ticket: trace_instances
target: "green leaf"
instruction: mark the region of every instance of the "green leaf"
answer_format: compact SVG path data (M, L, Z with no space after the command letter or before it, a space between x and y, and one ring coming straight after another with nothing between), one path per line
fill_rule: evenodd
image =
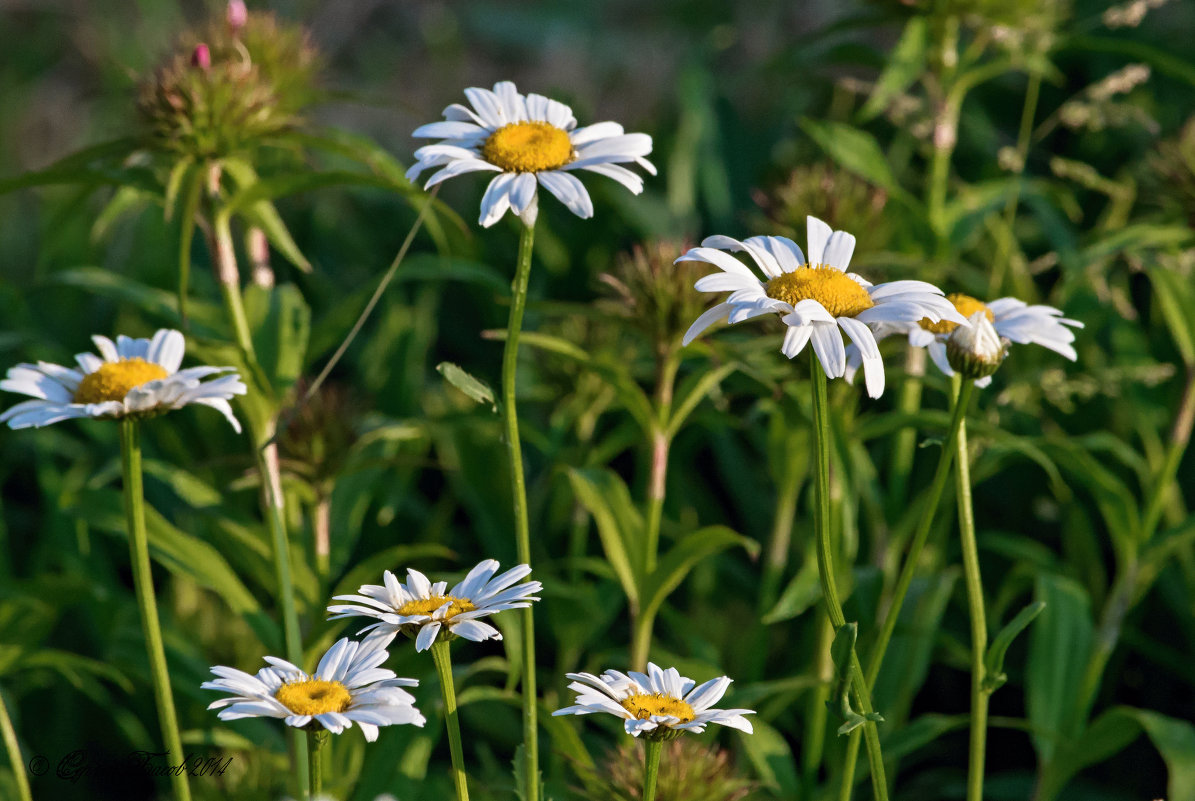
M851 686L851 669L859 625L855 622L849 622L838 628L831 646L831 656L834 666L834 683L830 699L825 702L827 707L845 721L836 731L839 736L847 735L867 722L883 722L883 716L875 712L862 715L853 709L850 698Z
M708 371L701 372L698 378L690 384L683 385L678 393L679 401L675 404L666 424L666 436L670 438L675 437L687 418L702 400L706 397L727 377L739 368L738 363L729 363Z
M642 613L647 616L654 615L671 592L676 589L696 564L708 557L732 547L741 546L754 558L761 548L758 543L724 526L709 526L690 533L681 539L660 557L655 570L646 577Z
M643 521L631 500L629 491L620 477L610 469L569 469L568 474L576 499L594 518L604 552L615 572L631 605L638 609L641 579L644 570L641 553L645 534Z
M874 90L858 114L861 122L869 121L884 111L893 98L905 91L919 77L925 66L929 40L928 33L928 18L924 16L914 16L909 20L898 42L889 55L887 64L877 80Z
M780 798L791 799L801 797L801 790L796 763L789 745L784 736L772 726L761 720L753 720L754 733L750 736L740 738L739 741L761 782Z
M491 411L497 411L497 405L492 389L484 382L473 376L457 365L450 362L442 362L435 368L449 383L477 403L490 405Z
M113 165L119 165L138 149L139 141L131 136L98 144L69 155L40 170L29 172L0 181L0 194L28 187L59 184L107 184L120 185L124 183L120 169L115 166L105 170L94 165L96 161L110 160Z
M91 238L95 243L104 240L117 222L128 214L138 213L156 201L156 194L135 186L123 186L116 189L112 196L94 220L91 230Z
M178 299L174 294L139 283L127 276L97 267L83 266L64 270L54 273L51 280L56 283L80 288L92 293L129 303L171 325L179 325ZM223 328L224 319L222 310L210 303L191 303L191 314L194 321L202 323L205 328L202 335L211 335Z
M1004 657L1013 640L1042 612L1046 605L1044 601L1036 601L1025 608L1000 630L992 641L985 658L986 677L984 683L984 689L989 693L993 692L1007 681L1007 677L1003 670Z
M796 575L791 579L773 608L763 616L761 622L767 626L796 617L817 603L821 598L821 590L817 564L814 551L814 542L810 537L805 550L805 557Z
M261 229L273 247L289 261L304 272L311 272L311 266L294 241L272 202L278 196L268 191L279 183L299 182L316 174L305 172L288 175L280 179L262 180L249 163L238 159L225 159L221 163L237 182L238 191L220 210L221 215L230 217L235 214L240 214L251 224Z
M1046 604L1030 634L1026 676L1026 701L1027 715L1033 730L1032 740L1042 762L1050 763L1060 743L1078 737L1083 723L1078 719L1082 680L1093 643L1093 627L1088 594L1077 582L1059 575L1043 574L1036 579L1035 599Z
M244 305L251 329L254 347L258 361L276 392L283 393L297 381L302 372L310 334L311 316L310 308L296 286L291 283L271 288L251 284L244 291Z
M178 257L178 306L182 323L186 324L188 313L188 299L190 278L192 241L196 225L196 219L201 201L204 179L200 170L188 172L182 210L180 217L180 227Z
M1148 274L1155 287L1154 298L1160 308L1167 326L1183 361L1188 366L1195 365L1195 316L1192 312L1195 308L1195 291L1189 279L1160 265L1154 265L1148 270Z
M836 162L845 169L886 190L895 198L915 209L919 203L899 185L878 142L871 134L847 124L838 122L820 121L805 118L800 121L801 128Z

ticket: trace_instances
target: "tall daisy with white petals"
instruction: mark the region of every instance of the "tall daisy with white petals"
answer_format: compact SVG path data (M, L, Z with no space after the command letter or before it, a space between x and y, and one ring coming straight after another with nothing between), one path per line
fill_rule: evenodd
M183 753L154 593L145 520L138 421L194 403L218 409L239 433L240 429L228 400L246 392L246 387L232 367L193 367L180 370L186 343L180 331L161 329L150 339L92 337L100 355L81 353L76 356L77 369L46 362L23 363L9 369L0 389L33 397L6 410L0 418L12 428L39 427L70 419L116 419L120 423L123 488L134 585L145 639L163 746L172 753ZM186 774L170 775L177 800L190 801L190 792Z
M356 724L368 742L376 741L381 726L404 724L424 726L425 718L414 705L415 698L403 688L418 685L417 679L400 678L392 671L382 667L389 655L386 649L395 636L391 633L373 635L360 642L342 638L327 651L312 674L281 658L266 656L265 661L270 664L253 675L231 667L215 666L210 669L218 678L201 684L201 688L231 693L229 697L218 699L209 705L208 709L219 709L218 717L225 721L256 717L280 718L286 725L307 730L310 750L310 783L313 796L322 791L322 752L329 733L339 734Z
M612 178L637 195L644 189L642 176L622 165L636 165L654 176L655 168L646 158L653 148L650 135L626 132L618 123L606 121L579 128L570 107L538 94L522 95L511 82L498 82L492 90L471 88L464 90L471 107L453 103L444 110L444 120L417 128L413 136L441 140L416 150L416 162L406 174L412 182L426 169L439 168L424 185L430 188L451 177L471 172L494 173L481 201L480 225L490 227L511 210L522 223L502 365L502 412L508 459L518 561L530 563L530 534L517 411L515 385L519 339L525 306L538 210L538 188L544 188L582 219L593 216L592 199L575 172L586 171ZM526 801L539 801L539 784L534 617L528 606L522 620L522 669Z
M449 649L450 642L458 637L474 641L502 638L498 630L480 619L508 609L529 608L541 586L538 581L519 582L532 572L528 564L519 565L495 577L499 564L496 560L484 560L472 569L463 580L449 590L446 582L433 583L421 572L409 568L407 584L401 583L391 571L385 571L382 585L363 585L357 595L337 596L333 599L352 603L328 606L332 620L351 617L366 617L376 620L360 631L392 637L400 631L415 638L417 651L430 650L441 685L453 767L452 775L458 801L467 801L468 794L455 691Z
M645 157L652 152L652 137L641 133L626 134L619 123L605 121L580 128L569 106L538 94L522 95L511 82L498 82L493 89L469 88L464 92L472 107L454 103L444 110L445 120L421 126L412 133L414 137L442 140L419 148L406 178L413 181L424 170L440 167L425 184L426 189L457 175L478 171L498 173L490 182L482 201L480 224L489 228L509 210L533 226L538 209L537 186L542 186L579 217L590 218L594 210L588 191L573 172L582 169L612 178L637 195L643 191L643 178L621 165L634 163L654 176L656 169Z
M714 323L726 319L732 324L763 315L776 314L787 327L781 349L785 356L794 358L811 342L815 356L828 378L842 377L847 369L845 344L840 331L845 332L861 353L869 396L880 397L885 385L883 366L874 329L887 325L914 324L922 319L968 326L968 322L933 284L914 280L902 280L875 285L855 273L846 272L855 248L855 237L845 231L834 231L824 222L812 216L807 218L808 259L796 242L780 236L759 236L740 241L724 236L709 237L679 260L708 262L722 271L700 278L695 286L699 291L732 293L698 317L683 338L686 345ZM762 274L762 278L741 261L723 251L745 252Z
M1075 335L1071 328L1084 328L1083 322L1065 317L1060 309L1046 305L1030 305L1016 298L1006 297L986 303L971 296L960 293L951 293L946 297L960 313L970 318L978 314L985 318L999 338L1007 343L1040 345L1073 361L1078 357L1073 346ZM952 321L922 319L912 324L894 325L879 333L905 335L912 347L925 347L932 361L947 376L955 375L948 357L948 347L951 339L958 336L957 327ZM858 367L861 359L857 351L851 350L848 354L848 374ZM992 380L990 375L975 378L975 386L982 388L988 386Z
M680 675L676 668L662 669L649 661L647 673L607 670L600 677L587 673L567 673L566 677L573 680L568 688L578 693L574 705L555 711L553 716L607 713L622 719L625 731L635 737L644 736L646 751L643 800L654 800L662 744L687 732L700 733L711 723L727 726L751 734L754 728L745 716L755 712L748 709L713 709L733 681L724 675L701 684Z

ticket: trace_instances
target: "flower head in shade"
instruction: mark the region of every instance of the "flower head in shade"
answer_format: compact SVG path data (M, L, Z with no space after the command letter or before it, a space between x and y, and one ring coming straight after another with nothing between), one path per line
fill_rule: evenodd
M623 719L626 732L637 737L643 733L650 739L663 740L672 739L687 731L701 733L709 723L716 723L750 733L754 730L744 715L755 713L751 709L712 709L733 681L724 675L697 686L693 680L681 676L675 668L664 670L649 662L647 674L632 671L625 674L615 670L608 670L599 677L588 673L567 673L567 677L574 681L568 687L578 693L575 705L555 711L552 715L608 713Z
M1059 309L1044 305L1031 305L1012 297L1001 298L986 304L972 297L958 292L945 296L960 313L974 319L980 314L989 323L995 335L1005 343L1041 345L1073 361L1078 357L1071 343L1076 339L1071 328L1083 328L1083 322L1065 318ZM960 342L956 324L950 321L935 321L924 318L915 323L887 326L876 333L879 337L895 334L906 335L910 346L926 347L933 362L946 376L955 375L948 356L948 346L952 338L956 340L955 351L973 344L964 337ZM860 355L852 349L848 354L848 373L852 374L861 361ZM981 388L991 384L991 374L974 378L976 386ZM990 337L986 346L991 347Z
M904 280L875 285L854 273L846 273L856 241L850 233L832 230L825 222L812 216L807 217L808 260L796 242L781 236L759 236L740 241L724 236L711 236L680 258L684 261L706 261L722 271L701 278L694 286L704 292L731 292L728 298L699 316L682 340L686 345L715 322L726 319L732 324L765 314L777 314L787 327L781 351L792 359L811 341L817 359L830 379L846 374L846 352L840 328L860 350L869 396L879 398L885 385L884 371L873 329L887 324L914 324L924 318L967 325L966 318L958 313L937 287L922 281ZM764 277L760 277L725 250L747 253Z
M485 560L472 569L462 581L448 591L446 582L431 583L425 575L409 568L406 585L400 583L391 571L384 572L384 585L363 585L357 595L337 596L333 599L353 603L328 606L331 620L357 616L373 618L377 621L362 629L362 633L372 630L391 633L401 631L416 638L417 651L427 650L443 630L448 638L459 637L474 641L501 639L500 631L479 619L502 611L529 606L542 586L538 581L517 583L532 572L528 565L519 565L494 578L499 565L496 560Z
M531 225L537 214L537 185L543 187L579 217L590 218L594 211L589 193L573 171L588 170L616 180L638 195L643 189L643 179L622 164L635 163L654 176L656 169L645 157L652 151L652 137L641 133L626 134L617 122L602 122L580 128L569 106L537 94L521 95L512 82L498 82L492 90L471 87L464 92L472 107L453 103L444 110L444 120L419 127L412 136L442 140L416 150L416 162L406 174L409 181L433 166L441 168L425 183L428 188L456 175L477 171L498 173L490 182L481 202L480 225L490 227L509 209Z
M414 696L400 688L418 685L418 680L397 677L393 671L380 667L388 658L387 646L394 635L374 635L360 642L342 638L327 651L313 674L308 674L286 660L269 656L264 659L270 664L253 675L229 667L215 666L211 671L219 678L202 684L201 688L229 692L232 696L214 701L208 708L217 709L222 720L258 717L281 718L288 725L300 728L324 728L337 735L356 723L370 743L377 739L379 726L402 724L424 725L425 719L414 705Z
M0 422L7 422L11 428L38 427L74 418L108 418L147 417L194 403L209 406L221 412L238 433L241 429L228 401L234 396L246 394L246 386L232 367L199 366L179 370L185 349L185 341L180 331L161 329L150 339L135 339L120 335L115 342L99 334L92 337L100 355L81 353L76 355L77 369L44 362L20 364L10 369L0 389L32 396L34 400L23 401L0 414ZM203 380L221 373L229 373L207 381Z

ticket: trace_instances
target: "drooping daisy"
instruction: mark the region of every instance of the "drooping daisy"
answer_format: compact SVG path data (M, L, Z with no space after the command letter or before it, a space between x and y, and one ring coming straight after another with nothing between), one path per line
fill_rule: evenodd
M502 638L498 629L478 619L506 610L529 607L542 585L538 580L515 584L532 572L528 565L519 565L492 579L500 564L494 560L485 560L472 569L464 579L448 592L446 582L431 583L425 575L413 569L407 571L407 583L402 585L391 571L384 572L384 585L362 585L358 595L335 596L334 600L355 602L349 604L329 606L330 620L359 616L376 618L377 622L363 628L360 633L372 630L392 633L400 631L416 638L417 651L428 650L442 629L449 635L476 641Z
M369 743L377 739L379 726L402 724L424 725L425 719L414 705L414 696L400 688L418 685L418 679L398 678L393 671L380 667L388 658L387 647L394 635L374 635L360 642L343 637L327 651L311 676L286 660L270 656L264 658L271 665L252 675L230 667L214 666L211 670L219 678L202 684L201 688L229 692L233 696L215 701L207 708L220 710L218 717L223 720L257 717L281 718L288 725L299 728L322 727L337 735L356 723Z
M638 195L643 189L643 178L621 165L634 162L654 176L656 169L645 157L652 151L652 137L641 133L626 134L617 122L602 122L580 128L569 106L537 94L521 95L512 82L498 82L492 91L474 87L464 90L472 108L453 103L444 110L444 120L419 127L412 136L443 140L417 149L415 162L406 175L412 181L427 168L443 167L426 182L426 189L448 178L474 171L496 172L482 199L480 223L484 228L495 224L509 208L531 226L537 213L537 184L542 186L582 219L593 215L592 201L585 187L571 171L586 170L612 178Z
M1031 305L1012 297L1005 297L986 304L973 297L959 293L952 293L946 296L960 314L970 317L981 312L1000 338L1016 344L1037 344L1053 351L1072 361L1076 361L1077 355L1071 343L1075 340L1075 333L1067 327L1084 328L1083 322L1063 317L1062 310L1046 305ZM948 376L954 375L947 356L947 343L958 327L949 320L935 321L924 318L912 324L894 325L876 333L881 337L890 334L905 334L912 347L926 347L930 357L938 368ZM861 361L860 355L852 349L848 354L848 370L851 374ZM991 375L975 379L975 385L981 388L991 384Z
M702 292L731 292L728 298L700 315L682 339L685 346L716 321L727 319L732 324L765 314L778 314L787 327L781 350L788 358L796 357L811 340L816 358L829 378L843 377L846 369L846 355L840 327L860 350L869 396L879 398L885 385L883 366L873 329L884 324L915 323L923 318L968 325L938 288L923 281L903 280L874 285L857 274L846 272L855 246L855 237L845 231L834 231L824 222L812 216L807 217L808 260L794 241L780 236L756 236L741 242L726 236L711 236L677 260L706 261L723 271L700 278L694 286ZM738 259L722 251L746 251L764 276L762 280Z
M36 364L20 364L10 369L0 389L32 396L35 400L21 402L1 414L0 419L14 429L43 426L73 418L106 418L149 417L193 403L209 406L221 412L237 432L242 431L228 401L234 396L247 393L246 387L234 368L202 366L179 370L185 349L185 339L178 330L160 329L149 340L118 336L115 342L99 334L92 338L100 354L82 353L76 355L77 369L40 361ZM202 379L221 373L230 373L208 381Z
M693 680L681 676L675 668L664 670L649 662L647 674L636 672L623 673L615 670L606 670L600 677L587 673L567 673L567 677L574 680L568 687L578 693L575 705L553 712L554 716L572 714L581 715L604 712L623 718L626 732L636 737L645 733L649 739L672 739L687 731L701 733L709 723L716 723L749 733L753 732L752 724L743 716L755 712L747 709L712 709L733 681L724 675L697 686Z

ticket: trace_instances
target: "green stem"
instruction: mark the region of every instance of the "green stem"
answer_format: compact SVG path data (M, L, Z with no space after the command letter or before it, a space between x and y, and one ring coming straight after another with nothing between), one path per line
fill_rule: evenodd
M26 772L26 767L22 757L15 729L9 715L3 696L4 692L0 691L0 729L9 758L20 801L32 801L32 795Z
M452 765L452 777L458 801L467 801L468 795L456 697L452 673L449 641L443 637L438 637L433 643L430 650L441 687L445 710L445 717L448 735Z
M645 569L649 576L655 569L658 556L660 528L665 497L668 460L671 442L667 432L679 360L674 353L658 358L655 393L655 426L650 439L651 450L648 489L648 509L645 548Z
M837 591L831 536L829 485L830 457L830 427L828 418L827 379L817 358L811 352L810 359L814 398L813 404L816 442L815 522L819 575L827 613L836 633L846 622ZM866 741L874 794L877 801L886 801L888 793L884 767L876 723L869 719L864 725L864 736ZM852 647L850 671L852 687L856 702L865 718L873 713L870 695L857 654Z
M309 754L309 782L308 799L313 801L322 794L324 752L330 739L330 732L321 726L318 730L307 730L307 742Z
M645 747L645 763L644 786L642 797L643 801L655 801L660 759L663 746L662 741L648 739L644 741Z
M816 657L816 675L818 682L809 698L806 727L806 734L803 752L803 771L808 795L812 798L814 785L824 754L828 709L825 703L830 699L831 685L833 679L834 667L830 652L834 636L834 628L828 617L822 619L819 624Z
M912 426L904 426L895 434L889 472L889 507L894 510L902 507L907 498L907 490L916 450L916 429ZM911 416L920 410L926 359L925 349L909 347L906 353L906 376L900 387L897 397L896 411L901 416Z
M958 437L974 387L973 382L964 381L954 403L950 426L925 502L891 601L869 660L866 678L868 687L874 687L903 604L914 576L953 462ZM850 789L854 780L854 769L859 746L859 735L855 731L851 736L844 761L843 785L839 797L843 801L850 798Z
M164 745L171 758L184 759L185 755L182 749L153 587L146 529L138 422L126 417L120 421L123 488L135 592L140 612L150 666L153 688ZM186 773L172 772L171 779L177 801L187 801L191 798Z
M534 240L534 225L524 225L521 231L516 274L512 287L512 299L502 363L502 411L511 477L512 503L519 563L531 564L530 539L526 492L516 404L516 378L518 358L518 345L525 307ZM538 735L536 697L536 670L533 609L529 606L522 611L523 663L522 689L527 801L537 801L539 792Z
M273 440L276 418L272 417L267 421L264 431L259 431L255 416L245 414L262 488L263 511L271 537L275 575L278 584L286 654L289 661L297 665L302 664L302 644L298 622L298 613L290 567L289 539L284 518L284 504L277 447ZM235 250L227 214L215 213L209 246L216 263L216 274L220 284L226 312L246 365L252 374L250 382L264 388L268 385L259 368L250 329L241 294ZM295 776L300 794L306 793L308 786L308 764L307 741L298 731L291 732L291 743L295 758Z
M647 665L652 638L655 616L655 612L649 613L641 610L633 616L632 629L632 639L630 655L631 668L638 671L644 671Z
M987 630L982 583L975 531L965 419L960 422L956 445L955 472L956 492L963 561L972 638L970 750L967 786L967 801L982 801L989 694L985 689L986 670ZM956 394L963 380L955 375Z

